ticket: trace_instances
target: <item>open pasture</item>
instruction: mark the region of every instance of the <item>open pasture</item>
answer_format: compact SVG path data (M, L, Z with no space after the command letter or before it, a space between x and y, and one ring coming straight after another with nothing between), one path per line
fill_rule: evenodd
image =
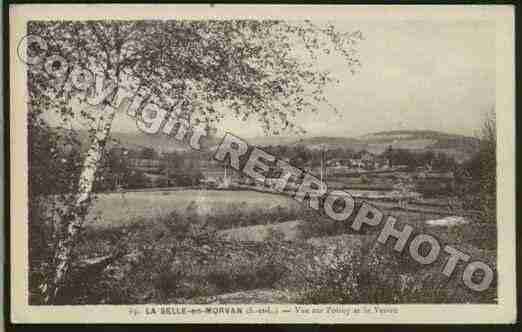
M181 213L185 212L190 205L194 209L194 213L203 216L211 215L217 218L221 217L225 218L232 214L246 214L256 211L278 210L286 214L297 213L303 208L300 204L289 197L252 191L188 190L178 191L136 192L99 194L89 216L89 226L100 227L117 227L127 225L139 220L155 220L168 215L174 211Z

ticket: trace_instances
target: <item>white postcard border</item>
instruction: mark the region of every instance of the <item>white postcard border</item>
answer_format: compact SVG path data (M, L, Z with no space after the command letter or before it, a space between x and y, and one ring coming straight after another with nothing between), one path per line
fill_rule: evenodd
M11 318L13 323L325 323L510 323L516 320L515 255L515 134L514 107L515 90L514 65L514 6L327 6L233 5L97 5L16 5L10 7L10 108L11 203ZM498 180L497 184L498 210L498 304L458 304L335 305L335 307L360 308L361 314L339 315L321 313L295 314L294 305L154 305L95 305L73 306L28 306L28 275L27 178L27 141L25 91L26 73L24 65L16 55L17 45L25 33L26 21L37 19L81 20L86 19L163 19L176 17L183 18L277 18L294 19L311 18L367 20L491 20L496 22L496 100L498 155ZM278 314L225 314L145 315L149 308L171 307L187 308L226 307L261 308L268 307L279 310ZM365 313L366 309L373 311L375 306L385 309L398 309L398 314L376 314ZM328 305L307 305L308 308L324 308ZM282 309L291 309L290 313L282 313ZM141 314L132 314L135 309Z

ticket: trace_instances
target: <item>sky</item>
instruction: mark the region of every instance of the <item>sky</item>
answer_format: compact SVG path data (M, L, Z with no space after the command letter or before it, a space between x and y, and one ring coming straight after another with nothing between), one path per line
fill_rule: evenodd
M492 110L495 104L495 28L490 21L407 21L391 20L359 22L349 21L331 21L339 31L361 30L364 38L357 47L362 66L354 76L342 69L342 60L329 58L319 59L319 66L339 74L340 84L327 89L328 101L340 111L338 115L326 108L317 114L310 113L299 115L296 122L307 131L307 136L329 136L354 137L378 131L399 130L433 130L470 136L476 135L486 114ZM227 131L246 138L264 135L256 120L245 122L227 116L220 126L222 131ZM122 114L117 114L112 131L137 132L135 121Z
M489 22L456 22L452 23L410 22L354 23L334 22L340 30L360 29L365 38L358 46L362 66L355 75L343 75L340 85L328 90L327 94L330 102L340 110L339 116L328 110L318 113L299 117L297 122L305 128L310 136L341 136L352 137L378 131L413 129L434 130L471 136L476 134L486 113L492 110L495 104L495 29ZM248 137L263 134L254 124L247 124L237 121L227 121L226 125L229 131ZM340 72L338 63L331 63L331 68Z

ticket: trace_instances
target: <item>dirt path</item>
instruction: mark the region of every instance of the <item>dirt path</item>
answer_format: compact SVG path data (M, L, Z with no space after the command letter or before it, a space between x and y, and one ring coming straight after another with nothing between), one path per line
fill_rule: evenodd
M291 292L272 289L258 289L254 290L250 290L246 291L222 294L215 296L200 298L194 298L189 302L194 304L198 303L207 304L246 304L275 303L279 304L290 303L295 303L297 298L297 294Z

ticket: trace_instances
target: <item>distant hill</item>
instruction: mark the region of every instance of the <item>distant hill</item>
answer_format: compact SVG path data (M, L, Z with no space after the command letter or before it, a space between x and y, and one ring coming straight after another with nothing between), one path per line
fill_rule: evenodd
M459 162L463 161L471 157L479 148L480 140L476 138L434 131L418 130L398 130L396 131L386 131L373 133L353 138L327 137L316 137L301 139L295 142L296 145L303 145L313 149L319 149L323 147L328 149L345 148L351 149L356 151L365 150L378 154L383 152L390 146L396 149L404 149L412 151L421 152L430 150L434 152L441 152L452 156Z
M332 137L323 137L318 137L306 138L295 141L292 145L300 146L298 145L304 146L310 149L323 149L321 148L330 149L342 148L345 149L351 149L357 151L365 149L368 145L364 142L356 138Z
M294 136L258 136L260 137L250 138L244 138L242 139L246 140L249 144L257 146L282 145L290 145L294 143L301 138Z
M131 149L136 149L145 147L154 148L157 152L161 151L166 152L176 150L174 151L178 151L187 150L188 146L182 142L177 141L172 137L162 134L157 134L153 135L140 132L136 133L131 133L113 132L111 135L113 144L121 144L121 145Z
M399 130L395 131L383 131L352 138L346 137L332 137L322 136L302 138L287 136L270 136L254 138L244 138L249 144L259 146L276 145L297 146L302 145L310 149L334 149L338 148L349 149L356 151L366 150L376 154L382 153L390 146L395 149L405 149L417 152L429 151L440 152L450 155L460 162L470 158L479 148L480 140L476 138L434 131L418 130ZM131 133L113 132L109 146L117 144L133 149L138 149L146 147L154 148L158 152L178 151L189 150L188 144L178 141L173 138L163 134L155 135L150 135L143 133ZM218 145L221 141L221 136L213 139L207 139L203 142L210 147ZM86 132L79 132L81 138L84 142L88 136Z
M361 144L360 140L355 138L335 137L330 137L320 136L318 137L306 138L298 140L293 144L304 144L313 146L318 145L322 145L326 144L332 146L340 145Z
M115 146L121 146L129 149L138 150L145 148L152 148L159 152L185 151L191 149L187 142L180 142L173 137L163 134L152 135L140 132L135 133L111 132L111 139L108 143L108 147ZM89 139L89 135L87 131L77 131L78 134L84 148L87 148L87 142ZM200 142L209 146L213 146L219 144L220 140L215 139L213 140L204 139Z

